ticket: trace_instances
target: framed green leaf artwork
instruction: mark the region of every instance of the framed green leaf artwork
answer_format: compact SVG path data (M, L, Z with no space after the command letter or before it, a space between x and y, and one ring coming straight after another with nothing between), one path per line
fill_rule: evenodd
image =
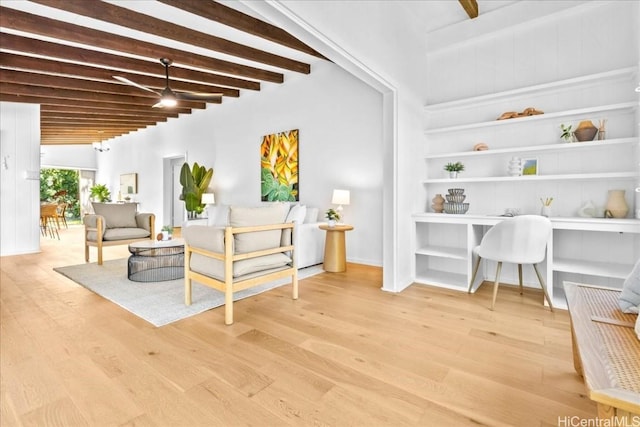
M299 201L298 146L299 138L298 140L299 132L297 129L264 136L260 147L261 159L261 201Z

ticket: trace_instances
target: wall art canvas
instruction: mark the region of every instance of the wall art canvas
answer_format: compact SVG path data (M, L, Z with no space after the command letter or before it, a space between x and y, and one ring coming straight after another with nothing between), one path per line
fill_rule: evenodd
M261 201L299 201L299 165L298 161L299 131L296 129L294 130L267 135L263 137L260 149L261 157Z
M538 175L538 162L537 158L530 158L528 159L523 159L522 163L523 167L522 172L523 175Z
M120 193L124 195L131 194L137 194L138 190L137 189L137 173L131 173L127 174L120 174Z

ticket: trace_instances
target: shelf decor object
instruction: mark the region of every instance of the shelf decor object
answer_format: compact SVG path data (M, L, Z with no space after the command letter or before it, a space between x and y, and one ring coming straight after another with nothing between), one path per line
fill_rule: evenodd
M444 204L445 200L442 196L442 194L436 194L436 195L432 200L432 208L435 213L442 213L444 210Z
M581 121L578 126L574 134L576 138L579 142L592 141L595 137L598 132L598 129L591 121L587 120L585 121Z
M448 194L444 197L446 197L447 202L444 203L444 212L448 214L464 214L468 211L469 207L469 203L463 203L466 197L464 194L464 189L453 188L448 190Z
M510 176L521 176L523 167L522 159L518 157L512 157L508 165L508 169L507 171Z
M625 190L609 190L608 195L608 199L605 208L605 217L614 218L625 218L628 212L629 208L626 202L625 197Z
M522 175L538 175L538 160L535 158L531 158L527 159L522 159Z

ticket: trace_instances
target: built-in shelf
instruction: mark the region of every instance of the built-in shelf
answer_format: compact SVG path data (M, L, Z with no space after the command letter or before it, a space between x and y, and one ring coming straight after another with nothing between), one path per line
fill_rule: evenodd
M518 97L530 94L537 94L542 92L555 91L559 89L567 89L599 82L624 78L631 78L635 76L638 71L637 67L627 67L619 69L562 80L554 81L546 83L478 96L454 100L425 106L425 112L433 112L458 108L468 108L470 104L479 105L486 104L509 98Z
M464 274L453 273L435 270L431 270L426 274L417 274L415 281L419 283L437 286L449 289L460 290L466 291L468 286L467 280L467 276Z
M564 258L554 258L553 263L553 270L565 272L615 278L624 279L629 275L633 267L632 265L621 264L595 261L591 260L587 261Z
M475 183L498 182L516 182L514 181L526 182L572 180L586 181L591 180L618 179L631 179L640 177L640 172L612 172L610 173L591 173L569 174L543 175L509 176L477 177L461 177L454 179L447 178L429 179L424 180L422 184L453 183Z
M520 124L536 121L570 116L583 115L589 115L593 113L609 112L618 110L622 112L628 110L629 112L638 107L638 102L627 102L615 104L569 110L510 119L489 121L459 125L437 128L433 128L425 130L425 134L431 134L451 132L457 131L509 125Z
M620 138L607 140L586 142L566 143L560 142L552 144L533 146L513 147L497 149L492 149L484 151L470 151L438 153L424 155L426 159L432 159L456 157L477 156L490 156L503 154L507 154L531 152L554 152L586 150L615 146L639 144L638 137L631 137L629 138Z
M439 246L429 246L427 247L423 247L416 250L416 254L423 255L431 256L444 257L454 259L461 259L463 260L467 258L467 253L465 248L458 248Z
M497 190L490 183L515 183L504 188L512 197L521 191L531 191L525 183L534 183L535 192L546 193L555 186L576 187L581 200L600 199L604 197L600 182L631 192L640 176L636 160L640 150L640 142L636 127L639 103L626 90L630 83L637 84L638 67L634 66L495 93L427 105L424 110L428 125L424 132L426 141L424 164L427 179L421 179L428 200L446 184L454 187L470 183L479 183L474 190L489 197ZM631 251L637 258L640 238L640 219L623 219L551 217L553 232L548 242L546 261L542 274L555 308L567 308L562 282L563 277L576 274L590 276L596 281L621 282L631 271L632 265L620 263L621 257L615 255ZM425 212L412 215L415 228L415 274L417 282L463 291L467 289L473 267L472 251L489 228L506 218L501 216L476 214L456 215ZM565 120L584 119L584 117L609 117L618 138L598 141L568 143L554 139L550 128ZM498 157L524 156L528 153L554 158L547 175L507 176L500 166L504 159ZM547 101L543 114L495 121L496 110L506 105L533 105L534 99ZM444 178L442 167L436 159L454 160L459 158L467 159L472 167L454 179ZM476 141L478 133L491 139L494 148L484 151L468 150L471 141ZM457 248L448 247L450 241L439 225L452 229L451 235L459 239L466 230L466 243ZM585 244L594 246L594 241L605 241L614 253L602 258ZM574 92L593 93L593 97L573 96ZM578 203L573 201L559 199L558 203ZM545 139L536 139L535 135L546 135Z

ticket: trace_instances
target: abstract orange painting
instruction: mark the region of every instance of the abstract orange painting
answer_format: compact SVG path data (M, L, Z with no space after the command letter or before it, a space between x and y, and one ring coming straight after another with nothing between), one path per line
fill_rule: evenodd
M262 140L260 151L261 155L261 201L299 201L298 156L298 129L264 136Z

